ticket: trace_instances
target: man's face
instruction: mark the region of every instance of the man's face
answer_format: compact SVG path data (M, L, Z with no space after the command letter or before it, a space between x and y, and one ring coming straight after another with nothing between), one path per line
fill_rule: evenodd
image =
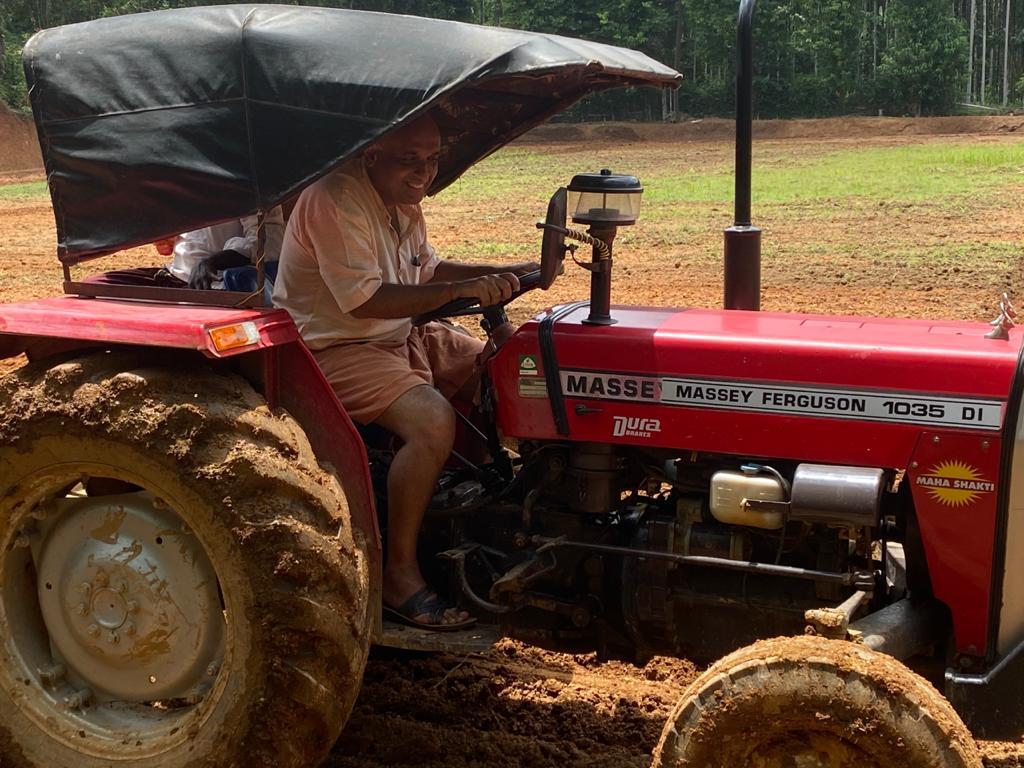
M385 205L414 204L420 203L437 174L441 146L439 130L434 122L428 118L422 118L395 133L379 141L367 150L365 155L367 172L372 183Z

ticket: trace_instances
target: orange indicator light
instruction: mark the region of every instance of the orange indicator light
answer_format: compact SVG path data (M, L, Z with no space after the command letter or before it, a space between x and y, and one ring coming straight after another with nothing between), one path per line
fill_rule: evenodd
M210 329L209 334L215 349L221 352L254 344L259 341L259 333L254 322L247 321L240 323Z

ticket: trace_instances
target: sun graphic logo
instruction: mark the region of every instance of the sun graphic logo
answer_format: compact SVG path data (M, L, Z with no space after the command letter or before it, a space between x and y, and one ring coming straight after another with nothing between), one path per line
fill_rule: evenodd
M995 490L995 484L986 480L977 469L961 461L944 461L933 466L928 473L917 476L916 484L927 488L928 494L936 501L947 506L958 507L970 505L979 500L982 496Z

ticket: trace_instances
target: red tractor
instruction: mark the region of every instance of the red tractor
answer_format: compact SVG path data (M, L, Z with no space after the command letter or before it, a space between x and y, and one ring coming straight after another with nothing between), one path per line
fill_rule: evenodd
M439 635L381 622L379 523L386 523L386 499L373 491L391 456L384 442L361 436L336 399L285 312L262 306L262 294L137 287L74 279L72 270L91 258L280 204L382 134L433 108L449 146L432 191L448 185L473 163L590 92L621 86L674 86L679 75L636 52L563 38L381 14L274 6L227 6L109 19L42 32L26 48L26 71L55 212L66 296L0 307L0 353L31 360L0 385L0 766L32 767L312 765L325 757L352 709L370 643L417 649L480 649L502 634L636 661L660 653L721 659L693 684L674 711L654 757L657 766L981 766L964 719L979 736L1019 734L1024 706L1020 686L1024 607L1011 588L1023 575L1024 490L1021 486L1021 339L1008 303L995 325L757 312L759 232L750 225L750 0L740 8L737 224L726 232L726 310L611 306L612 247L617 227L635 223L641 189L635 177L581 173L553 196L543 228L542 267L523 286L546 288L558 273L568 240L590 246L591 297L544 312L521 326L488 362L477 421L464 424L465 445L443 475L424 526L421 559L480 622L471 630ZM945 698L899 661L923 652L945 663ZM482 312L485 329L498 326L504 309L454 303L430 317Z

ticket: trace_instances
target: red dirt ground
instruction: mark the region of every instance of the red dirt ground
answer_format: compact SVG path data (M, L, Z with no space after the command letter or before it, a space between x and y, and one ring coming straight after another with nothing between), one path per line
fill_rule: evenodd
M555 654L506 639L488 654L469 656L377 653L371 660L353 717L328 761L329 768L378 768L407 765L430 766L645 767L675 700L700 671L690 661L658 658L641 668L619 663L600 663L591 655ZM842 313L989 319L999 291L1020 283L1019 264L1013 269L973 264L966 269L944 264L944 272L924 271L920 265L843 260L823 253L816 263L765 260L764 308ZM808 231L774 232L768 221L765 257L808 242L851 242L867 236L894 247L923 238L993 238L1024 244L1024 227L1018 202L1011 201L990 216L955 219L923 207L909 211L893 231L888 207L856 220L842 217ZM787 152L816 151L823 142L854 142L859 146L941 141L944 134L977 133L977 141L1017 141L1024 117L911 120L896 118L758 123L756 134L771 148L776 141ZM729 158L731 123L711 120L675 125L549 126L524 140L536 151L554 151L586 141L600 145L618 144L638 162L665 162L683 141L690 165ZM60 292L51 207L46 202L0 199L0 302L24 300ZM716 306L721 300L720 263L682 251L677 255L662 253L660 267L653 270L643 249L622 248L616 258L616 303ZM0 112L0 185L41 179L31 125ZM474 211L437 208L430 213L438 250L486 234ZM520 320L544 306L587 294L584 274L567 273L548 294L528 295L513 308L513 320ZM987 767L1024 766L1024 744L982 743ZM719 242L721 225L728 223L729 210L694 212L694 225ZM149 248L136 250L104 261L105 269L153 260ZM512 203L523 223L523 243L533 243L532 222L540 212ZM0 372L18 363L7 361Z

